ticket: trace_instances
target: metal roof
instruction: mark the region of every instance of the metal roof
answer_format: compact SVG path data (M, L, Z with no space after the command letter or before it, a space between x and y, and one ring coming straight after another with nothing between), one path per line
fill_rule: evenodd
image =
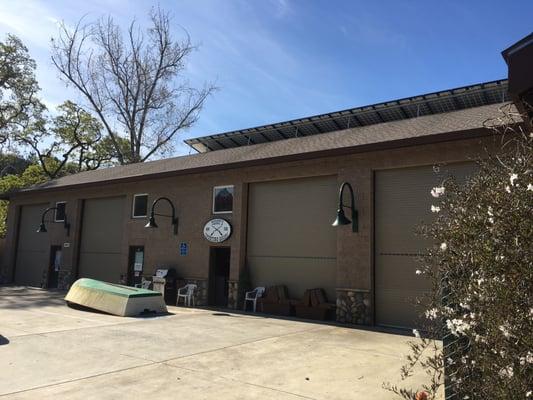
M508 83L507 79L494 81L396 100L324 114L282 122L185 140L186 143L198 152L206 152L223 149L281 140L303 136L308 136L357 127L365 126L435 114L445 113L464 109L510 101L507 92Z

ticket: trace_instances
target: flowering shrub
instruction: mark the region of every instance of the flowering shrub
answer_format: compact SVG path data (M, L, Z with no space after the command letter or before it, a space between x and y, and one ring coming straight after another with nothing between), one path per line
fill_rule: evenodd
M435 201L431 209L437 217L433 225L422 227L423 233L433 240L435 247L428 250L417 273L430 278L432 288L425 313L429 337L444 338L444 352L438 342L424 338L412 343L407 365L402 370L402 377L407 377L418 364L430 375L430 383L422 387L430 399L435 398L445 381L448 389L446 394L455 393L454 399L533 399L533 159L532 154L533 132L515 123L517 117L508 110L499 121L491 121L491 126L500 131L502 140L498 154L479 162L479 172L464 185L460 186L450 178L437 188L428 188ZM388 384L384 386L406 399L416 399L416 392Z

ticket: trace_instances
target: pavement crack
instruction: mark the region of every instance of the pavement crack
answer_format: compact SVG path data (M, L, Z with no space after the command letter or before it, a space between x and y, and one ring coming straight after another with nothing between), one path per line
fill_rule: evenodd
M273 391L281 393L287 394L305 399L312 400L320 400L316 398L308 396L271 387L237 379L228 377L221 375L210 373L205 371L201 371L180 366L171 365L164 362L162 363L167 366L175 369L188 371L197 374L202 373L219 378L224 380L242 384L256 387Z
M11 395L28 392L40 389L52 387L70 383L73 382L77 382L89 379L107 375L136 369L156 364L159 364L154 362L149 362L144 364L105 372L100 373L86 376L72 379L64 380L59 382L55 382L51 384L42 385L33 387L11 392L5 393L0 394L0 397L10 396Z
M309 332L313 332L326 329L329 327L320 327L320 328L300 330L301 331L290 332L285 334L269 336L255 339L230 345L202 351L190 354L174 357L161 361L163 363L175 360L182 359L195 356L223 350L238 347L249 344L256 343L273 339L291 336Z

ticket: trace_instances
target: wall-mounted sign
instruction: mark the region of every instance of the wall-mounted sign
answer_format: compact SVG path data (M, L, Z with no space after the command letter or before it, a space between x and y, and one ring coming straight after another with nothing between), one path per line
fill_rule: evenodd
M134 271L136 272L140 272L143 270L144 256L144 250L142 248L135 250L134 263Z
M230 237L231 233L231 226L227 220L216 218L209 221L205 224L203 232L206 239L211 242L215 243L219 243L224 241Z
M179 244L179 248L180 256L186 256L188 253L188 244L186 242L182 242Z

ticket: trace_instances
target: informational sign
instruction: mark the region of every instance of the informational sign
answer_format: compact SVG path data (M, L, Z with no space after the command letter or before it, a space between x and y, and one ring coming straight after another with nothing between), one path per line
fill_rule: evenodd
M179 244L179 248L180 256L186 256L188 253L188 243L184 242L182 242Z
M135 253L134 267L134 271L138 271L139 272L143 270L144 255L144 251L142 250L137 250Z

